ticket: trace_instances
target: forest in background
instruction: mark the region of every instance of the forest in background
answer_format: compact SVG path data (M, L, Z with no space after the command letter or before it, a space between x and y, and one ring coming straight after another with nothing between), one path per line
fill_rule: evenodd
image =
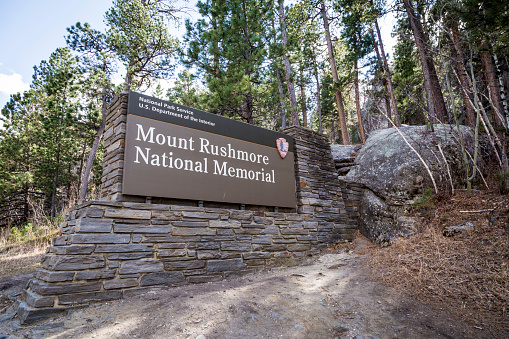
M101 179L103 118L110 100L122 91L133 90L277 131L290 125L301 125L327 135L332 143L350 144L363 142L372 131L403 124L432 126L437 123L462 124L476 129L489 139L495 152L501 175L508 176L506 141L509 120L507 90L509 86L509 2L501 0L478 1L472 0L396 0L391 3L372 0L292 1L291 5L281 0L255 0L197 1L199 20L185 22L186 33L182 39L168 35L168 28L179 23L182 10L169 0L115 0L104 16L106 29L99 31L85 23L77 23L65 31L67 44L36 65L30 90L13 96L1 111L3 127L0 131L0 231L15 234L35 232L37 226L58 223L67 206L97 198ZM390 64L379 29L379 20L391 11L398 20L392 32L398 40ZM173 87L163 91L158 79L174 79ZM125 82L115 85L113 79L120 72Z

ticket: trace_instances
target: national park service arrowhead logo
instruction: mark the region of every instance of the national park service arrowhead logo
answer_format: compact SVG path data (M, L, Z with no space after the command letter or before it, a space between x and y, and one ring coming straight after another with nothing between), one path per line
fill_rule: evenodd
M289 147L289 143L287 142L285 138L278 138L276 141L276 146L279 153L282 159L284 159L286 156L288 152Z

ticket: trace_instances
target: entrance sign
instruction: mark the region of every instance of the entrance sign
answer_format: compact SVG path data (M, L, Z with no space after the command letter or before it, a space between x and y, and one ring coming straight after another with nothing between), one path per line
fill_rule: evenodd
M287 207L295 208L295 188L293 138L287 135L141 94L130 91L128 103L123 184L123 194L246 204Z

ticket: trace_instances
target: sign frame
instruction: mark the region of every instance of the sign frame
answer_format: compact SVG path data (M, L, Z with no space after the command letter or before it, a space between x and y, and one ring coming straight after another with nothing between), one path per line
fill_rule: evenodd
M166 198L294 208L296 207L294 157L294 138L288 135L174 103L134 92L130 92L128 98L123 184L122 194ZM277 147L276 140L285 140L280 144L285 146L284 156Z

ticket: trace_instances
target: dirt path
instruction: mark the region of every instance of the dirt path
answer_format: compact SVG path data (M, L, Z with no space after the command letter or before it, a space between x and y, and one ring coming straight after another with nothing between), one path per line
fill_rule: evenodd
M27 326L19 326L17 319L8 319L12 313L12 308L3 296L1 301L5 306L0 306L0 338L4 335L10 338L196 338L359 338L489 338L485 332L463 323L451 321L447 313L421 304L413 299L370 279L367 269L362 267L366 255L344 252L340 253L325 253L312 259L306 264L298 267L280 268L226 281L186 286L151 292L115 302L95 304L87 308L72 311L68 315ZM9 279L1 278L0 283L0 293L5 295L23 287L19 282L7 287Z

